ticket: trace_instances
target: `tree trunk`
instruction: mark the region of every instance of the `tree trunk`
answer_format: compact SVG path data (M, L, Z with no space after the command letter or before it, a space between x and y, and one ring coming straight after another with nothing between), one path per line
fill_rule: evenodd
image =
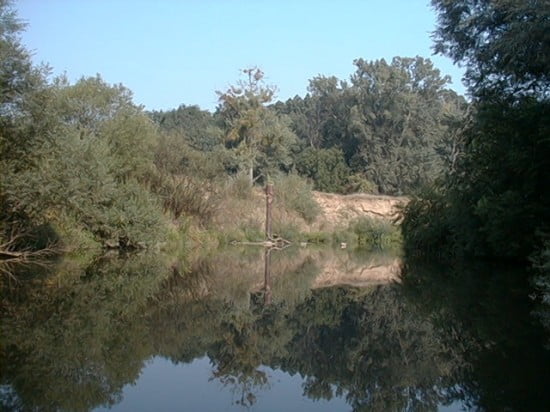
M265 188L266 198L266 214L265 231L266 239L271 240L272 238L272 205L274 196L273 183L267 183Z

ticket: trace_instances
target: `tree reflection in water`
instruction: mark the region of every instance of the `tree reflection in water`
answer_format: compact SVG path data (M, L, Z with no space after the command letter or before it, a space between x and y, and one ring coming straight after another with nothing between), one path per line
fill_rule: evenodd
M349 273L367 273L366 268L388 268L388 273L395 270L395 257L379 255L362 256L340 251L294 249L280 253L256 251L238 255L224 250L207 259L198 259L183 275L169 260L145 255L99 261L85 270L64 262L54 272L22 281L14 288L2 287L0 407L4 410L84 410L120 402L123 386L136 381L147 360L158 355L182 365L207 355L212 365L212 378L233 389L238 406L253 406L258 391L270 388L269 377L262 366L304 376L303 395L315 400L344 397L354 410L433 410L459 400L465 407L492 410L521 409L540 410L549 405L548 372L541 365L550 365L548 353L543 347L545 334L529 316L530 307L525 288L511 270L481 265L450 268L406 262L400 283L360 282L367 287L339 286L312 288L318 276L325 275L328 266L337 284L339 266L344 274L338 279L349 279Z

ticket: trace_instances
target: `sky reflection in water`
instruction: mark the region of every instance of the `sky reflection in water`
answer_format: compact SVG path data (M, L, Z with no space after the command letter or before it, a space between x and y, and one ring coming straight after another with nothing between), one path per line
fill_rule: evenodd
M531 308L512 270L477 264L454 268L406 262L402 281L395 284L396 257L385 254L354 254L348 251L294 249L272 255L267 280L262 251L241 253L226 251L193 262L190 272L182 276L177 263L149 255L102 261L81 272L66 263L39 279L27 280L14 289L2 288L2 333L3 339L0 404L4 410L46 409L143 411L148 410L363 410L457 410L467 408L543 410L548 404L548 374L541 365L550 365L548 353L542 345L548 338L529 315ZM340 282L363 285L359 287L341 286ZM269 283L270 298L264 294Z

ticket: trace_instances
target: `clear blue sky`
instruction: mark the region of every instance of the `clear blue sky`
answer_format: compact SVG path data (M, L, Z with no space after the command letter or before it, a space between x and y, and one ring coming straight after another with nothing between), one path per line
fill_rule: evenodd
M34 52L34 61L49 63L55 75L66 72L70 80L99 73L108 83L121 83L133 91L135 102L149 109L171 109L183 104L196 104L205 109L213 110L217 102L216 90L224 90L239 78L239 69L254 66L262 68L269 83L278 87L277 98L281 100L306 93L309 79L319 75L334 75L347 80L354 70L353 60L360 57L369 60L398 56L409 57L418 55L431 58L443 74L449 74L453 79L452 88L463 95L464 89L460 81L463 71L446 58L432 55L430 33L435 29L436 17L427 0L300 1L236 0L19 0L14 4L20 17L30 25L22 37L26 47Z

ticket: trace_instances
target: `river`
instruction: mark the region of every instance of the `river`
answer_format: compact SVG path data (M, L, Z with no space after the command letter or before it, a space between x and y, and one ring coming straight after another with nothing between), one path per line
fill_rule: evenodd
M17 280L3 276L1 293L0 406L2 411L182 411L252 410L257 411L442 410L548 410L550 405L550 343L547 331L540 327L528 288L514 267L482 263L447 265L406 261L390 254L294 247L265 254L262 249L225 249L182 263L163 256L145 254L105 258L88 262L66 260L48 268L27 268L16 274Z

